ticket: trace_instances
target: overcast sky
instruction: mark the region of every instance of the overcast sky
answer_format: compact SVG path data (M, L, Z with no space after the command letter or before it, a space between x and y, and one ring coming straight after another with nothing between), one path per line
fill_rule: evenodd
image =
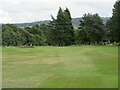
M55 17L57 14L59 7L63 7L61 8L65 9L65 7L68 7L71 13L72 18L79 17L83 17L81 16L85 13L98 13L100 16L105 17L110 17L112 14L112 9L114 4L116 0L0 0L0 23L13 23L30 22L44 20L51 20L51 15L53 15Z

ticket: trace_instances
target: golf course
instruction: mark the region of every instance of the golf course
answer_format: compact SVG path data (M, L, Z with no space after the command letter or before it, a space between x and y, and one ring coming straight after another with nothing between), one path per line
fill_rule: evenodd
M116 46L66 46L62 47L52 46L40 46L32 48L11 47L7 47L3 47L2 50L2 87L5 88L118 88L118 47Z

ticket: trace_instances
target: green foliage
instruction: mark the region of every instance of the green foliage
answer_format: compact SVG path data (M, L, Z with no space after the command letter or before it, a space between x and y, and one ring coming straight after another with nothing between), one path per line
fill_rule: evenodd
M0 26L0 47L2 44L2 26Z
M119 42L120 44L120 1L118 1L114 4L113 13L113 14L110 20L109 19L106 25L107 29L108 29L109 33L108 33L110 41L113 42Z
M84 19L80 21L80 28L79 26L80 32L80 36L83 43L86 44L84 43L89 44L94 43L94 45L97 41L97 45L101 40L102 42L105 35L104 26L102 21L99 15L97 14L92 14L94 15L90 14L84 14L83 18Z
M66 10L63 11L60 7L57 15L57 19L54 19L54 17L52 17L53 21L52 21L50 26L51 28L51 32L50 32L52 37L51 40L53 43L53 45L63 46L72 45L74 42L74 32L72 24L72 19L69 11L66 7Z
M7 24L6 25L2 25L2 40L4 41L2 43L5 46L13 45L14 47L15 45L21 44L22 41L20 39L22 39L23 37L21 37L20 33L19 33L19 30L23 30L19 28L18 27L17 25L13 25L12 23L11 25ZM18 33L19 33L19 34ZM21 37L21 38L20 38Z
M27 45L34 44L35 42L34 37L36 37L32 34L31 34L23 29L18 27L17 25L11 24L5 24L7 25L3 25L2 28L2 42L3 40L2 45L5 46L12 46Z
M115 40L116 42L120 42L120 1L117 1L114 5L113 14L112 19L114 23L113 26L114 24L113 28L114 26L115 34Z
M107 22L106 25L107 37L108 41L113 42L115 41L115 31L113 27L113 22L111 17Z
M42 31L39 26L40 25L36 25L34 26L30 27L32 28L28 27L24 29L29 32L29 33L34 35L34 38L36 41L34 44L38 46L38 45L42 45Z

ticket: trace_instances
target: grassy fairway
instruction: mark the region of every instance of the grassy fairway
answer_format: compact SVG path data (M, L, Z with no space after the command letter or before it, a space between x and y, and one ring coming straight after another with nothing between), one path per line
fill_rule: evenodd
M118 86L118 47L112 46L72 46L70 47L41 47L29 48L25 48L7 47L3 48L3 88L12 88L10 87L17 88L67 88L117 88Z

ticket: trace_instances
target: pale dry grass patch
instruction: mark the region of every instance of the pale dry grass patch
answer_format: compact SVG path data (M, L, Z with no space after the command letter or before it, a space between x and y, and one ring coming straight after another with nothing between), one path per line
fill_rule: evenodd
M6 82L5 86L6 85L7 86L11 86L9 85L15 83L13 84L17 86L14 87L20 88L24 88L28 87L26 88L31 88L39 86L41 86L44 81L45 80L50 79L48 78L53 77L53 75L47 74L38 74L30 77L16 78L4 78L4 79ZM22 84L20 87L19 84ZM16 85L17 84L19 85Z
M43 54L39 55L38 53L34 56L23 56L18 59L20 59L22 60L21 61L10 62L10 64L56 64L62 62L64 62L66 60L63 56L62 58L63 55L51 55L53 54L49 55L45 55ZM23 59L25 58L27 59L23 60L21 59Z

